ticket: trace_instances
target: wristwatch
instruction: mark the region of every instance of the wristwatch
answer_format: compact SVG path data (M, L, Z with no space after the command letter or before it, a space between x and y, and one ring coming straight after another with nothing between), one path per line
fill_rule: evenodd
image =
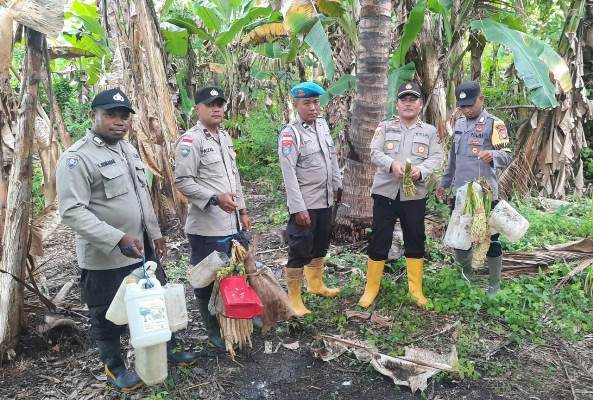
M218 197L217 195L213 195L209 200L208 205L218 206L219 202Z

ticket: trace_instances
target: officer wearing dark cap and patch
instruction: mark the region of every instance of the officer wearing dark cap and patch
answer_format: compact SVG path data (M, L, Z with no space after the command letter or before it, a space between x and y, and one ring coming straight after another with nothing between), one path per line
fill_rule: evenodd
M454 135L448 164L437 191L437 196L442 202L447 199L445 189L452 187L454 193L469 180L475 180L480 177L484 177L490 185L493 191L493 208L498 202L498 187L496 173L497 169L506 167L512 160L508 132L503 121L488 112L483 107L485 97L481 94L479 82L469 81L457 86L456 93L457 104L464 116L456 120L454 127ZM489 271L489 286L487 294L491 299L499 289L501 276L502 262L502 247L497 234L491 237L491 243L487 255L487 260ZM463 268L463 273L467 279L471 279L473 273L471 264L472 256L472 250L463 250L455 249L455 259Z
M125 367L120 348L120 335L125 332L125 326L118 326L105 318L105 314L123 279L142 264L142 259L160 261L166 256L166 244L161 234L151 201L143 164L137 151L129 142L123 140L130 127L130 116L134 111L126 95L119 89L111 89L100 93L94 98L90 115L93 125L86 135L67 149L59 160L56 173L59 210L62 221L76 232L76 251L81 274L81 298L88 305L90 320L90 335L96 342L101 358L104 363L107 381L124 391L132 391L143 384L134 371ZM189 353L172 353L169 345L169 357L175 362L188 364L196 360L196 355ZM165 283L164 273L159 265L157 276L161 283Z
M420 87L416 82L410 81L399 86L396 106L398 113L398 118L382 121L377 128L371 142L371 161L377 167L371 191L373 200L372 236L368 249L367 280L364 293L358 304L362 307L370 307L378 294L385 263L392 243L394 225L399 217L403 234L407 271L409 295L420 307L427 303L422 286L425 249L424 219L426 207L426 193L425 182L440 165L443 158L443 151L436 128L420 120L419 116L423 106L423 101ZM415 188L415 194L408 196L403 189L404 166L409 158L412 166L411 173Z
M196 265L214 251L219 251L230 255L231 245L231 238L236 237L241 230L251 231L251 223L244 199L235 152L231 136L221 128L224 117L226 99L222 90L212 85L197 90L195 94L197 124L180 137L176 142L175 187L189 200L189 210L185 228L191 249L190 264ZM226 349L220 334L220 330L216 317L210 314L208 306L213 287L213 283L206 287L194 289L199 308L210 342L221 351Z
M323 281L323 260L328 250L331 233L331 219L334 200L342 188L342 180L338 165L335 146L325 119L321 115L319 97L325 93L324 89L313 82L303 82L293 87L290 92L297 112L296 118L281 130L278 143L278 152L287 198L290 216L287 228L289 251L285 271L287 279L289 302L298 317L310 313L303 303L301 293L303 271L306 279L308 292L325 297L335 297L340 289L326 287Z

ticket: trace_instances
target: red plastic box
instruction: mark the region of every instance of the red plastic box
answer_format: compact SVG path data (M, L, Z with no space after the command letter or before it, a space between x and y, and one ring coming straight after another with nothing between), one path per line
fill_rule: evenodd
M246 276L242 275L240 276L233 276L222 279L220 283L219 289L222 296L225 311L224 315L229 318L240 319L250 319L262 314L263 310L263 305L255 290L247 285Z

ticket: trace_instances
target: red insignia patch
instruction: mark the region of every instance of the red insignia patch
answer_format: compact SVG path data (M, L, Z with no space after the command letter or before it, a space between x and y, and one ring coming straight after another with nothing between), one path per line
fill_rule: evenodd
M193 138L189 137L184 137L186 138L182 138L180 142L181 145L191 146L193 142Z
M283 154L288 155L292 151L293 143L293 138L291 134L289 133L285 133L282 135L281 142L281 146Z

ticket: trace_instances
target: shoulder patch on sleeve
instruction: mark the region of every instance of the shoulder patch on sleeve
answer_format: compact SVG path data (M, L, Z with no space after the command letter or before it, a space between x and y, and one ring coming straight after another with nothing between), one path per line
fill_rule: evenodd
M285 128L282 132L280 137L282 154L283 153L285 155L289 155L292 151L294 147L294 141L292 131L289 127L288 129Z
M80 159L79 156L75 155L70 155L66 158L65 162L68 169L72 170L77 167L80 163Z
M194 140L191 136L187 135L189 136L182 136L179 141L179 145L182 146L192 146L193 144L193 140Z
M189 146L183 146L180 151L181 152L181 156L184 157L184 158L189 156L191 152L191 147Z
M498 150L501 149L506 148L509 142L509 137L507 129L503 121L496 118L493 123L492 138L491 137L493 147Z

